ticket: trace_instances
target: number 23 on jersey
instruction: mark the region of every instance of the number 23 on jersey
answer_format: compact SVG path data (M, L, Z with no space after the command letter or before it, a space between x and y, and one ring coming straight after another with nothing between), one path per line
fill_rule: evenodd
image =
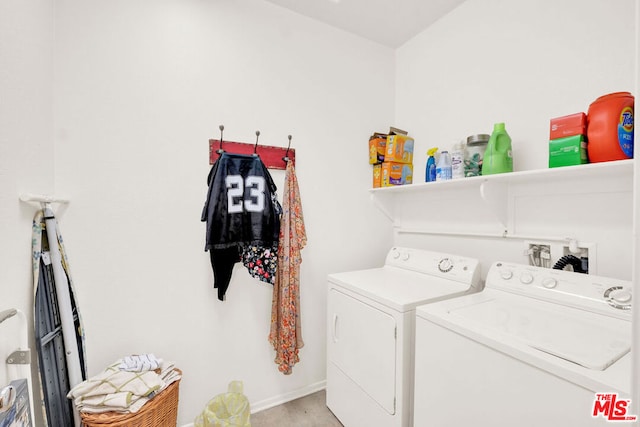
M244 180L241 175L228 175L225 179L225 183L227 190L227 195L228 205L227 209L228 213L257 212L262 212L265 208L265 181L264 177L258 176L247 176Z

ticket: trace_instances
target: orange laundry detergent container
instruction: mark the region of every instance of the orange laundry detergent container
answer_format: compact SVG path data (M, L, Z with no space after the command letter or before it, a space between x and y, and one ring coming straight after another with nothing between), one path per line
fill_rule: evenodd
M589 162L601 162L633 158L634 142L634 97L628 92L616 92L597 98L589 107L587 117L587 126L588 152Z

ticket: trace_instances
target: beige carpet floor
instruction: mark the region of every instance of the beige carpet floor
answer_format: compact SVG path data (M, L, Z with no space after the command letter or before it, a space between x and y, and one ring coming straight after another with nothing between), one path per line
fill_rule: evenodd
M326 406L326 392L322 390L315 393L251 415L251 427L342 427L342 425Z

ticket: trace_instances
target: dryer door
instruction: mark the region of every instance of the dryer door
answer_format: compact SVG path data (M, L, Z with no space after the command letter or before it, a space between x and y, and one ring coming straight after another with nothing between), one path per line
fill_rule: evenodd
M334 364L366 393L390 414L395 414L396 372L396 319L391 315L365 302L352 297L336 289L330 289L328 297L329 329L328 355L329 362Z

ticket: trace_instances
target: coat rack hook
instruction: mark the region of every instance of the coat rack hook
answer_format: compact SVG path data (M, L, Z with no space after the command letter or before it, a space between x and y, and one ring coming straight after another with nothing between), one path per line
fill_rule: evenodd
M219 125L220 135L220 147L217 151L218 154L220 154L224 151L222 147L223 141L223 137L224 125L220 124L222 125Z
M260 135L260 131L258 130L256 130L256 142L254 148L254 154L258 154L257 153L258 140Z
M292 135L288 135L288 144L287 149L283 158L284 161L287 162L290 160L288 156L289 151L290 149L292 137Z

